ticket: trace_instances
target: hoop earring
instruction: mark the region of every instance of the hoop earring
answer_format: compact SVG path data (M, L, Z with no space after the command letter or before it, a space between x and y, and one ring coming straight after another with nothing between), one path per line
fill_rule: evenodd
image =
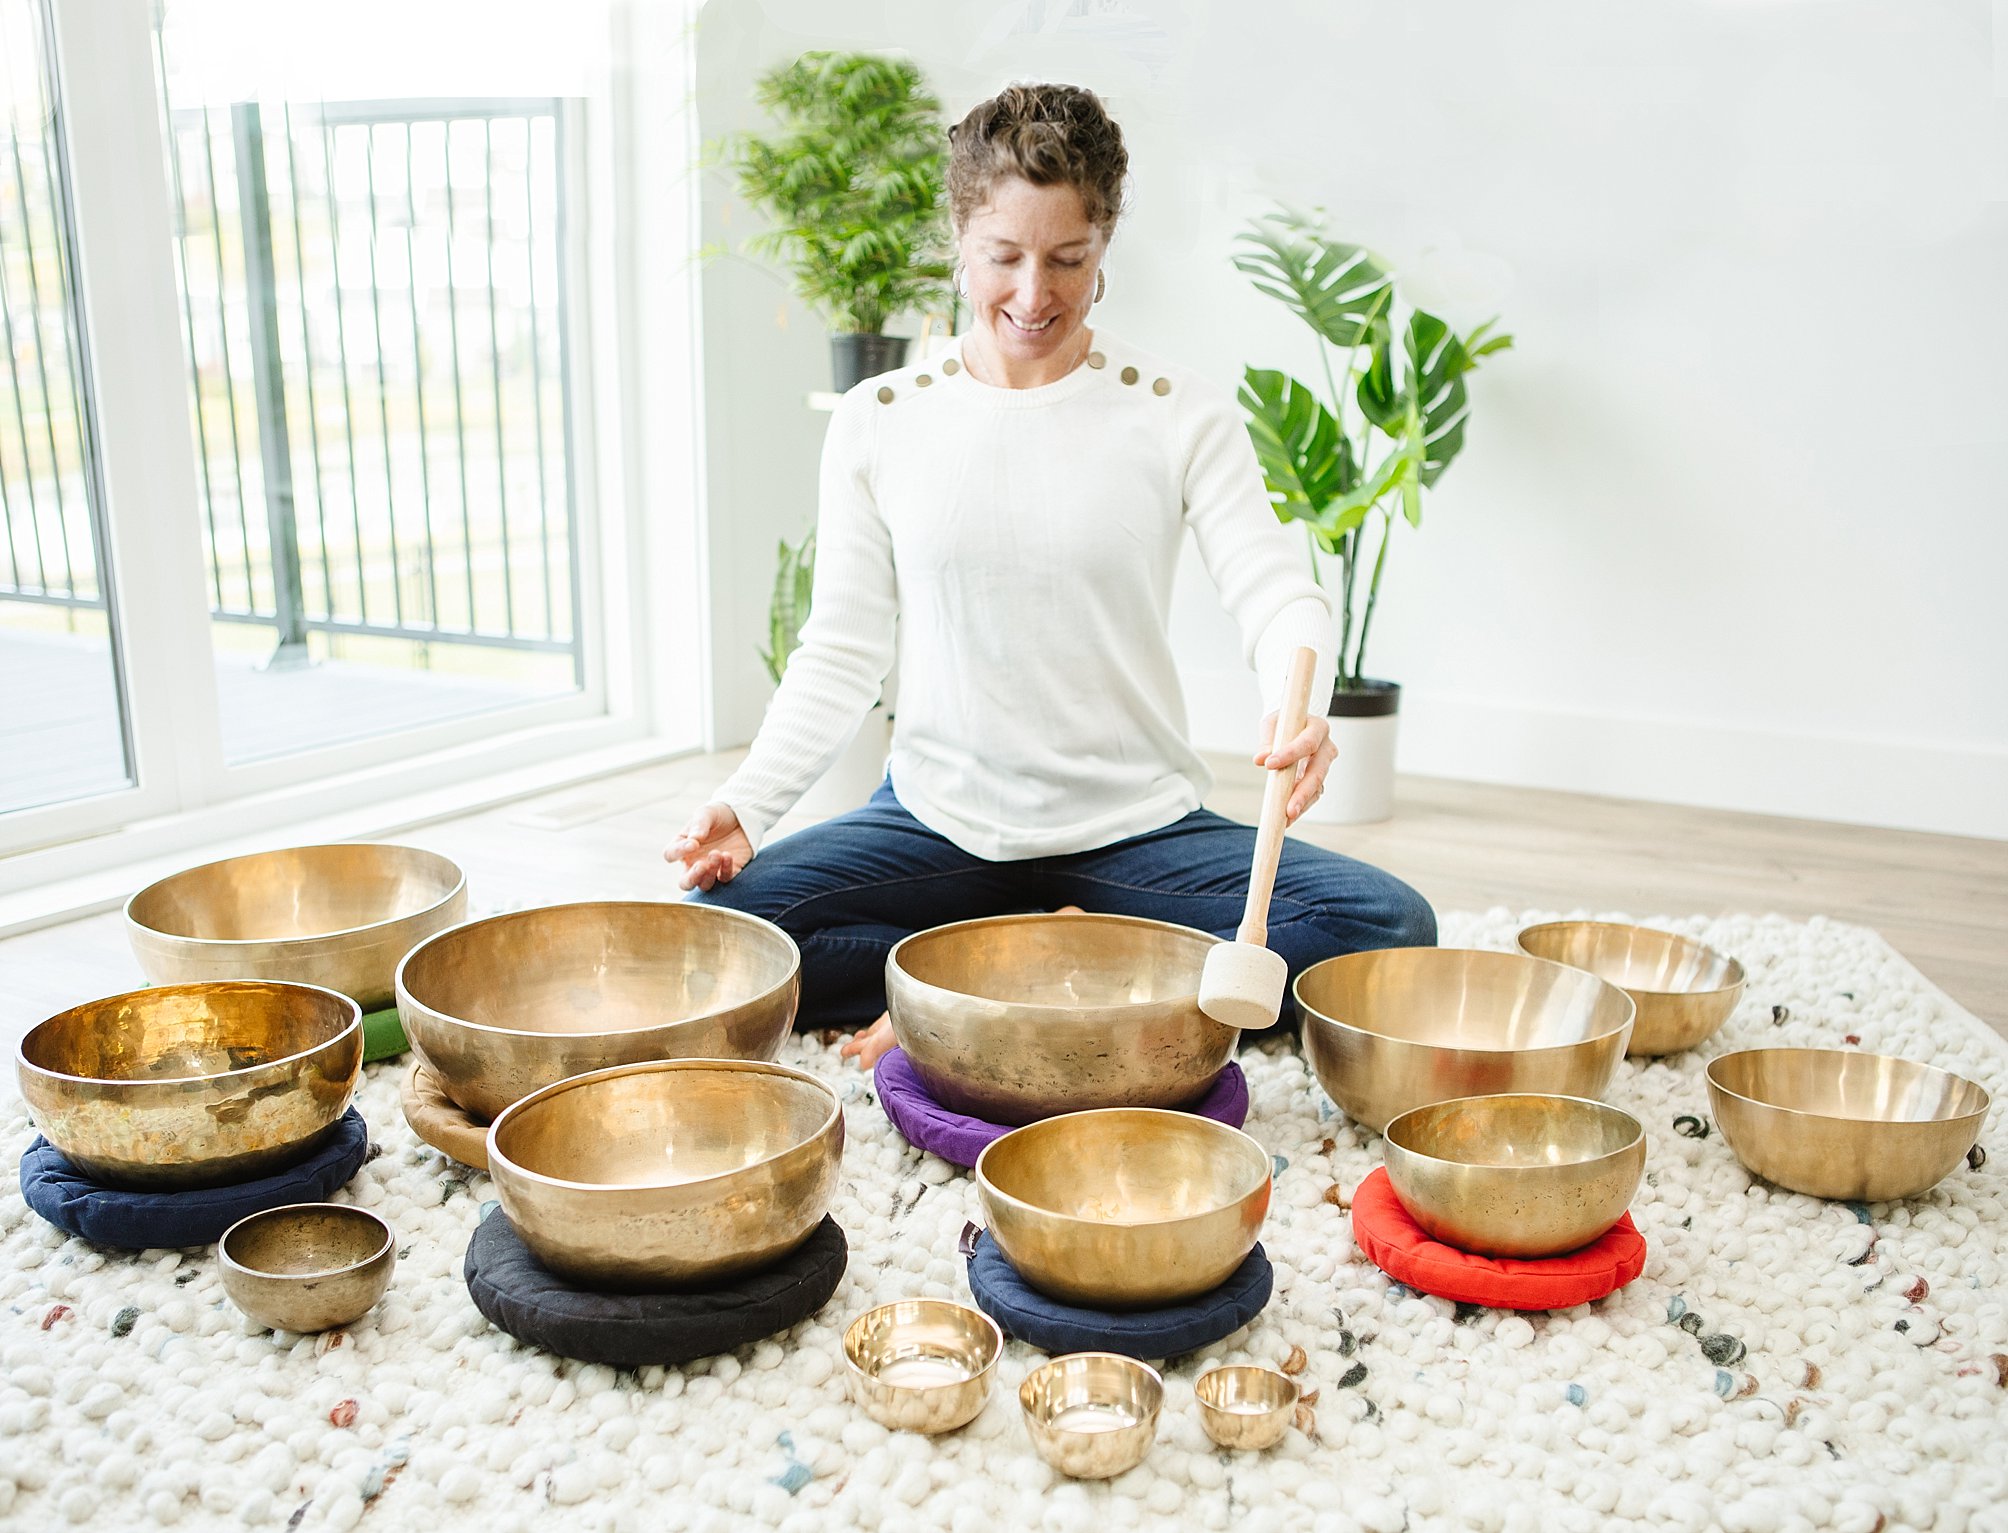
M1097 279L1093 302L1099 303L1104 298L1106 290L1106 279L1105 272L1098 268L1097 273Z
M965 281L965 271L959 264L953 269L952 286L957 296L967 302L968 296Z

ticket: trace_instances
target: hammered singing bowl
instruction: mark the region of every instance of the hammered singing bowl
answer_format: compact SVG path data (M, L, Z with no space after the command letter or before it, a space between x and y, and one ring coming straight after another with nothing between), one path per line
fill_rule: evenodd
M15 1052L20 1091L41 1134L78 1168L103 1183L128 1190L174 1190L227 1185L273 1174L305 1158L331 1135L354 1095L362 1067L361 1011L354 1000L327 988L263 981L232 981L159 987L89 1002L47 1019L24 1035Z
M1324 1090L1352 1121L1376 1133L1410 1108L1459 1097L1528 1092L1589 1098L1602 1097L1622 1060L1633 1025L1634 1004L1623 990L1585 971L1521 954L1438 948L1401 948L1351 954L1323 961L1301 972L1293 986L1307 1059Z
M683 902L590 902L537 908L480 919L439 934L412 950L398 967L396 988L400 1018L415 1052L456 1105L488 1121L514 1102L562 1079L617 1065L672 1058L773 1059L793 1026L799 990L800 955L792 939L768 921L723 907Z
M1494 1257L1545 1258L1580 1249L1603 1236L1628 1210L1644 1171L1647 1145L1642 1127L1631 1114L1597 1101L1549 1095L1513 1094L1456 1099L1409 1110L1388 1123L1384 1132L1385 1166L1399 1201L1426 1233L1460 1250Z
M124 911L129 943L151 984L251 978L318 984L349 996L367 1013L392 1004L396 964L417 942L466 918L466 877L453 861L436 853L391 844L330 844L256 853L191 868L151 884L131 897Z
M1259 1366L1215 1366L1199 1376L1193 1386L1204 1432L1219 1447L1236 1450L1267 1450L1282 1441L1294 1421L1301 1394L1296 1381L1278 1370Z
M217 1258L222 1285L229 1298L253 1321L274 1329L308 1334L351 1324L371 1310L389 1288L396 1260L395 1235L386 1221L367 1210L348 1205L321 1203L283 1206L253 1214L229 1227L217 1245Z
M974 1176L991 1235L1009 1264L1036 1289L1064 1302L1099 1309L1127 1310L1163 1306L1205 1294L1227 1280L1248 1256L1260 1234L1271 1196L1271 1157L1250 1135L1212 1120L1169 1110L1116 1108L1069 1114L1017 1129L990 1144L978 1158Z
M1598 921L1560 921L1529 926L1516 939L1522 952L1585 970L1623 989L1635 1002L1636 1020L1627 1052L1634 1056L1659 1056L1692 1048L1715 1034L1731 1014L1745 986L1745 973L1740 962L1692 939L1646 927Z
M1060 1472L1075 1478L1110 1478L1142 1463L1154 1442L1163 1396L1162 1377L1146 1364L1119 1353L1085 1352L1059 1357L1030 1372L1020 1385L1019 1398L1028 1433L1041 1457Z
M891 1429L933 1434L954 1430L974 1419L984 1408L1004 1339L996 1322L979 1311L944 1300L923 1298L900 1300L871 1309L852 1322L843 1336L843 1356L853 1398L876 1420Z
M1731 1150L1750 1172L1789 1190L1835 1201L1878 1202L1921 1196L1959 1166L1977 1140L1991 1102L1980 1084L1946 1071L1904 1059L1845 1050L1777 1048L1730 1053L1711 1061L1706 1071L1712 1114Z
M593 1290L650 1291L714 1285L774 1263L805 1242L825 1215L838 1180L845 1126L836 1095L828 1086L801 1071L762 1061L697 1059L619 1066L559 1082L513 1104L496 1119L488 1134L488 1169L502 1208L526 1245L550 1270Z
M1240 1033L1200 1012L1197 996L1207 953L1219 939L1197 930L1124 916L1056 913L1007 916L953 923L909 936L892 949L886 965L886 997L894 1036L933 1099L953 1111L1000 1124L1021 1125L1051 1115L1112 1106L1169 1107L1191 1103L1208 1090L1230 1058Z

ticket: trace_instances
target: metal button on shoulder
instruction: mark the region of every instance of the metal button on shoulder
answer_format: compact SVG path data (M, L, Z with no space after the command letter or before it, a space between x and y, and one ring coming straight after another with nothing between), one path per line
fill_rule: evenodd
M888 386L882 386L877 390L876 397L881 404L890 404L895 397L894 391Z
M921 374L916 377L915 381L917 387L925 388L931 386L932 378L929 374Z
M957 360L952 357L943 361L942 370L945 375L953 376L960 371L960 365Z
M1091 351L1086 358L1087 365L1092 369L1100 370L1106 366L1106 358L1104 354L1098 351Z
M1124 385L1134 385L1138 380L1140 375L1134 366L1127 366L1122 369L1120 376Z
M1152 383L1152 389L1155 394L1161 397L1170 393L1171 385L1168 379L1161 377Z

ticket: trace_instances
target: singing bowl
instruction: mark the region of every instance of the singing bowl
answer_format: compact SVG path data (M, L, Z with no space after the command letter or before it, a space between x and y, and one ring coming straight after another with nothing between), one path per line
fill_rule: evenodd
M1646 927L1595 921L1561 921L1530 926L1518 935L1518 946L1527 954L1584 970L1622 988L1635 1002L1636 1018L1627 1053L1636 1056L1659 1056L1692 1048L1717 1032L1734 1009L1746 981L1741 963L1692 939Z
M1027 1429L1040 1456L1061 1473L1078 1478L1110 1478L1142 1463L1154 1441L1164 1391L1160 1375L1144 1363L1120 1354L1088 1352L1060 1357L1037 1368L1021 1382L1019 1398Z
M351 1324L373 1308L390 1286L396 1258L394 1233L386 1221L366 1210L348 1205L319 1203L283 1206L251 1215L228 1228L218 1245L218 1263L224 1292L253 1321L276 1330L311 1333Z
M363 1042L360 1008L350 997L321 987L262 981L232 981L158 987L94 1001L53 1016L27 1032L15 1050L19 1087L40 1132L70 1161L98 1181L128 1190L175 1190L233 1184L269 1175L305 1158L331 1134L354 1094L361 1073Z
M1292 1426L1300 1396L1299 1385L1277 1369L1245 1365L1216 1367L1200 1375L1193 1385L1204 1431L1221 1448L1264 1451L1280 1442Z
M1410 1108L1460 1097L1528 1092L1589 1098L1602 1096L1624 1056L1634 1017L1634 1003L1621 989L1585 971L1521 954L1438 948L1401 948L1351 954L1323 961L1300 972L1294 986L1307 1059L1326 1093L1356 1124L1376 1132Z
M455 1104L488 1121L513 1102L563 1079L616 1065L674 1058L773 1059L795 1021L801 957L792 939L768 921L719 906L680 902L590 902L537 908L480 919L438 934L412 950L398 967L396 989L400 1018L417 1055Z
M1510 1094L1457 1099L1412 1109L1389 1122L1384 1132L1385 1165L1397 1197L1420 1226L1439 1241L1465 1251L1497 1257L1542 1258L1580 1249L1599 1238L1626 1213L1643 1174L1647 1147L1642 1127L1632 1115L1597 1101L1541 1094Z
M1776 1048L1731 1053L1712 1060L1706 1071L1712 1114L1735 1156L1753 1173L1790 1190L1828 1199L1876 1203L1922 1195L1958 1166L1976 1142L1991 1102L1987 1090L1969 1079L1914 1061L1847 1050Z
M1271 1157L1250 1135L1209 1119L1162 1109L1115 1108L1064 1115L1014 1130L990 1144L978 1158L974 1174L990 1233L1010 1265L1035 1288L1064 1302L1100 1309L1134 1309L1166 1305L1207 1293L1228 1279L1247 1257L1260 1233L1271 1195Z
M854 1399L876 1420L889 1428L931 1434L954 1430L974 1419L985 1407L1003 1342L1001 1330L989 1316L963 1305L936 1299L907 1299L879 1306L854 1319L842 1337L846 1372Z
M125 908L125 926L133 951L151 984L254 978L320 985L349 995L366 1013L390 1006L394 997L394 973L399 960L419 941L466 918L467 890L463 871L447 857L410 847L385 844L329 844L250 854L189 869L149 885L131 897Z
M932 1097L946 1108L990 1122L1019 1126L1047 1116L1103 1107L1172 1107L1203 1096L1229 1060L1240 1033L1200 1012L1197 996L1207 953L1219 939L1196 930L1124 916L1054 913L987 918L945 925L905 938L887 956L886 995L894 1036Z
M824 1217L837 1183L845 1125L835 1092L807 1073L764 1061L661 1060L600 1070L540 1090L506 1108L488 1130L488 1169L503 1211L530 1250L551 1270L595 1290L643 1291L708 1286L771 1264L803 1244Z

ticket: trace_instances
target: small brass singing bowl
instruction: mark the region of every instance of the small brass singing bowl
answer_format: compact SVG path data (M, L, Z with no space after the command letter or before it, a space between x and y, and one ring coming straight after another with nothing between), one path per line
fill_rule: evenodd
M397 967L396 991L400 1020L418 1056L453 1102L486 1122L515 1101L561 1080L608 1067L664 1059L773 1059L792 1029L799 991L800 954L791 938L770 922L723 906L678 902L587 902L530 909L472 921L436 935L412 950Z
M1199 1010L1198 994L1207 954L1220 940L1205 932L1143 919L1102 914L1054 913L1006 916L953 923L914 934L892 948L886 964L886 997L893 1035L932 1097L950 1110L995 1123L1021 1125L1049 1115L1111 1106L1176 1107L1202 1097L1229 1061L1240 1034Z
M1116 1476L1142 1463L1153 1443L1163 1396L1162 1378L1153 1368L1120 1354L1088 1352L1063 1356L1036 1368L1020 1385L1019 1398L1029 1434L1042 1459L1070 1477L1096 1479Z
M987 1315L961 1304L932 1299L910 1299L878 1306L854 1319L842 1338L846 1372L854 1399L871 1417L891 1429L933 1434L956 1430L980 1414L987 1400L1004 1340L1000 1329Z
M394 1230L381 1217L351 1205L312 1203L279 1207L248 1216L230 1227L218 1243L218 1264L225 1293L251 1320L275 1330L310 1333L349 1325L377 1305L390 1285L396 1258Z
M177 1190L234 1184L269 1175L303 1160L329 1137L349 1105L361 1074L363 1043L360 1008L348 996L313 986L259 980L163 986L97 1000L58 1014L28 1031L15 1050L20 1091L40 1132L72 1163L102 1183L129 1190Z
M1715 1034L1733 1011L1745 985L1745 972L1738 961L1692 939L1646 927L1597 921L1560 921L1529 926L1517 936L1522 952L1589 972L1623 989L1636 1003L1636 1020L1627 1051L1632 1056L1659 1056L1692 1048Z
M1193 1385L1204 1429L1210 1439L1222 1448L1263 1451L1280 1443L1292 1425L1301 1394L1295 1380L1277 1370L1258 1366L1218 1366L1200 1375Z
M1424 1231L1459 1250L1498 1257L1541 1258L1576 1250L1598 1239L1626 1213L1643 1174L1647 1149L1643 1128L1632 1115L1600 1102L1540 1094L1514 1094L1456 1099L1410 1110L1387 1124L1384 1141L1385 1165L1397 1197Z
M131 946L150 983L159 984L256 978L321 985L349 996L367 1013L392 1004L396 964L417 942L465 919L468 895L465 877L454 861L433 852L392 844L347 843L299 847L241 856L188 869L143 888L125 906L125 924Z
M806 1241L824 1217L837 1185L845 1124L835 1091L804 1072L763 1061L671 1060L610 1068L559 1082L510 1105L488 1130L488 1170L504 1212L525 1244L550 1270L596 1291L656 1291L708 1286L773 1264Z
M1622 1061L1633 1026L1634 1002L1623 990L1581 969L1516 953L1430 948L1402 948L1356 953L1323 961L1300 972L1293 989L1302 1023L1305 1056L1324 1090L1354 1123L1377 1133L1402 1112L1429 1103L1476 1095L1530 1093L1600 1098Z
M992 1238L1013 1268L1037 1289L1066 1303L1111 1310L1150 1308L1190 1299L1218 1287L1242 1264L1258 1239L1271 1196L1271 1156L1247 1134L1212 1120L1169 1110L1120 1108L1070 1114L1019 1128L993 1142L979 1156L974 1175Z
M1712 1114L1735 1156L1753 1173L1790 1190L1826 1199L1877 1202L1920 1196L1959 1166L1977 1140L1991 1102L1980 1084L1943 1070L1904 1059L1843 1050L1776 1048L1729 1053L1711 1061L1706 1071Z

